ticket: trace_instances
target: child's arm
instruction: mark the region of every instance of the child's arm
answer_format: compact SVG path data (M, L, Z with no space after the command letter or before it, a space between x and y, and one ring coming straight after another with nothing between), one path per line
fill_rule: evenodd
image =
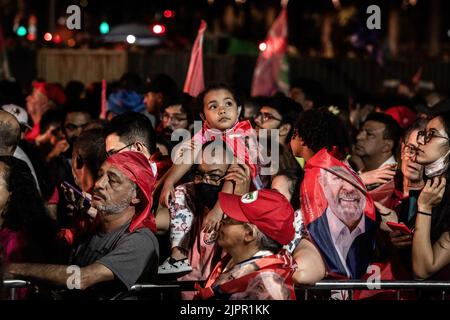
M219 229L220 225L220 221L222 220L223 216L223 212L220 206L219 201L217 201L215 205L208 213L205 218L203 222L203 230L208 233ZM230 181L225 181L223 186L222 188L222 192L233 194L233 183Z
M167 173L163 188L162 189L159 202L162 206L167 207L169 206L169 197L173 191L175 185L190 169L192 165L190 164L173 164Z
M175 184L191 169L192 165L199 156L200 151L200 147L199 142L193 139L187 142L181 143L180 147L176 151L174 150L172 154L173 162L172 167L168 170L164 176L165 181L160 195L159 202L162 206L167 207L169 206L169 198L174 189Z
M246 165L241 166L237 164L232 164L226 173L228 174L224 177L225 181L222 188L222 192L232 194L239 195L243 195L248 192L251 184L250 171L249 167ZM220 206L219 201L217 202L211 211L207 215L204 220L203 224L205 232L210 232L214 230L218 230L220 226L220 222L223 217L223 212Z

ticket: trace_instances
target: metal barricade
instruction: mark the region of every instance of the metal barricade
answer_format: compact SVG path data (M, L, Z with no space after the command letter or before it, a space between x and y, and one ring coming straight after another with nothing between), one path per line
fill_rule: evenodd
M8 290L8 295L7 299L10 300L17 300L18 296L17 297L18 294L17 289L24 288L30 286L30 282L22 280L3 280L3 287Z
M413 290L420 293L422 291L439 291L442 300L445 300L447 291L449 293L450 285L450 281L389 281L369 282L362 280L340 280L336 281L330 280L325 280L319 282L312 286L299 286L295 289L299 291L304 291L304 300L309 300L309 295L310 291L325 290L331 291L332 290L344 290L349 292L349 300L353 300L354 290L360 290L375 291L392 290L396 291L396 299L400 300L402 290L403 291L409 291Z
M392 290L396 291L396 297L399 301L401 291L411 291L420 292L424 291L439 292L441 300L445 300L448 292L450 292L450 281L383 281L372 283L361 280L324 280L310 286L304 285L300 286L296 286L297 300L310 300L311 291L337 291L339 290L348 291L348 300L353 300L353 295L355 290L365 290L379 292L386 290ZM113 300L119 300L131 297L151 295L157 295L160 300L167 300L168 294L195 291L195 284L203 286L205 281L171 281L169 282L164 282L133 285L128 292L118 296ZM30 282L22 280L4 280L3 285L9 292L8 300L17 300L17 289L31 286Z
M304 285L296 287L297 296L297 300L309 300L311 291L326 291L341 290L348 291L348 300L353 300L354 290L364 290L380 292L384 290L392 290L396 291L396 297L399 301L401 291L410 291L412 290L417 292L426 291L440 292L440 299L446 300L446 293L450 291L450 282L440 281L382 281L374 283L370 283L362 280L323 280L311 286ZM132 286L128 294L129 296L138 295L144 295L150 293L160 293L161 300L164 300L165 293L172 292L195 291L194 287L196 283L202 284L203 282L188 281L170 282L147 284L137 284Z

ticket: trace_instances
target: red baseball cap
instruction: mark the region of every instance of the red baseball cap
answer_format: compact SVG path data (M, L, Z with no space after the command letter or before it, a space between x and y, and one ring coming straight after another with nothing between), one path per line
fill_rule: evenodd
M289 201L282 194L275 190L259 190L240 196L219 192L219 202L222 209L226 215L235 220L242 222L248 222L255 225L262 232L267 236L276 241L281 245L285 245L291 242L294 237L295 231L293 224L294 222L294 211Z
M417 117L416 112L405 106L393 106L385 111L385 113L391 116L399 125L402 129L406 129L410 127L415 121Z

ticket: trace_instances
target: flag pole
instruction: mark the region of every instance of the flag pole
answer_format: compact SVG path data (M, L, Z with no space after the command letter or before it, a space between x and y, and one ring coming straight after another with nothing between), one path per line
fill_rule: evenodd
M101 101L101 106L100 119L106 119L107 105L107 99L106 95L107 89L107 83L105 79L103 79L102 82Z

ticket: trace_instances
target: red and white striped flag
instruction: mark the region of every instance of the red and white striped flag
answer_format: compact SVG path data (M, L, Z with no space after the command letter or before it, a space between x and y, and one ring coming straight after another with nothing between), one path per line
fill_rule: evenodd
M203 69L203 41L204 33L207 27L206 21L202 20L198 32L198 34L194 43L192 49L189 66L185 82L183 91L189 94L195 98L199 93L203 91L205 87Z
M288 23L287 22L287 11L285 7L283 7L279 15L271 27L265 41L266 49L260 53L256 65L254 72L252 86L251 95L256 96L260 95L267 96L271 96L277 91L281 91L287 94L289 89L289 82L288 75L289 73L286 54L287 46Z

